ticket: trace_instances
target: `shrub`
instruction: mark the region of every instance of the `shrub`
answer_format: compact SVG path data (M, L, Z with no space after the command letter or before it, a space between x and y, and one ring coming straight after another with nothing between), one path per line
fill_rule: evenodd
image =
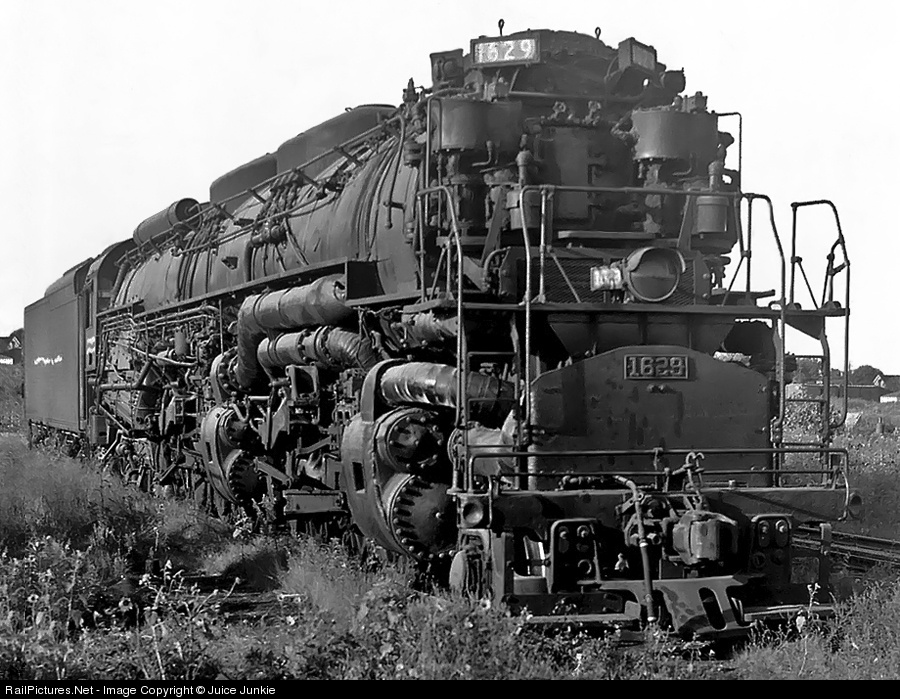
M851 599L838 605L836 618L829 623L802 628L799 634L763 639L739 655L734 662L739 675L748 679L826 679L843 680L866 679L900 679L900 594L895 581L882 584L875 584Z

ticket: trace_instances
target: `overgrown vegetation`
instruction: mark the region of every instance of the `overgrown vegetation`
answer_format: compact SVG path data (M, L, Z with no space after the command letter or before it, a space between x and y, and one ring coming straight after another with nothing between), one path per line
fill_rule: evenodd
M648 633L645 645L634 649L616 644L616 637L595 638L574 629L548 634L473 600L414 592L401 571L391 566L363 565L337 547L306 540L247 538L193 510L191 505L133 491L86 463L27 449L20 438L0 437L0 676L11 679L98 678L121 679L400 679L816 678L831 679L896 678L900 675L900 598L895 579L871 586L839 606L836 621L792 626L789 633L761 635L726 663L682 652ZM838 438L851 452L854 481L868 503L858 530L895 538L900 517L900 486L897 482L898 436L847 430ZM189 582L180 569L236 579L231 591L210 592ZM155 560L162 566L164 577L144 575Z
M24 404L24 377L22 365L0 365L0 432L15 432L21 429Z
M442 678L685 677L696 671L688 662L674 662L660 646L638 654L621 651L611 642L574 633L547 635L525 626L524 621L470 600L414 592L396 568L366 569L339 548L310 540L242 539L179 502L161 500L116 485L76 461L27 450L20 442L7 439L0 448L0 478L4 484L0 516L0 541L6 550L0 569L0 675L11 679L88 678L212 679L217 678ZM195 571L237 577L233 591L213 593L190 587L176 570L181 564ZM160 556L166 571L163 581L134 571L154 556Z
M874 584L838 607L837 618L827 624L808 625L791 637L775 635L760 638L748 649L738 655L734 662L735 675L751 679L820 679L843 680L876 679L900 679L900 593L894 581Z

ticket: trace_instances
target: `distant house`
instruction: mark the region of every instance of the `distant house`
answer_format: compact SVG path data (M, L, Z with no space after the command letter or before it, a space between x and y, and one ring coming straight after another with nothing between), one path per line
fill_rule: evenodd
M900 402L900 391L891 393L885 394L881 396L880 401L882 403L896 403Z
M0 337L0 365L22 364L22 344L23 334L22 330L18 330L7 337Z
M900 375L896 375L878 374L873 381L873 385L879 386L887 390L892 393L900 392Z

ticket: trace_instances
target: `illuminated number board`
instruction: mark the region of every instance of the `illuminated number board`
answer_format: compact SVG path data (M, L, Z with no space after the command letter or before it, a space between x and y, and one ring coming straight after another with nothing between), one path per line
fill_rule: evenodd
M626 355L624 359L624 379L662 379L666 380L681 379L688 379L688 360L686 355Z
M539 61L539 46L537 37L532 37L521 39L496 39L472 41L472 52L473 62L478 65L529 63L533 63Z

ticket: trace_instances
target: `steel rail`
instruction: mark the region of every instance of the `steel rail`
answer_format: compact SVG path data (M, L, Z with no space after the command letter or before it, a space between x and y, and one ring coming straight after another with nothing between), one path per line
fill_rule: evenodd
M900 540L893 540L850 533L834 531L832 535L832 539L829 547L832 554L841 557L851 567L864 570L881 564L885 564L892 568L900 568ZM798 548L819 550L821 543L817 530L807 527L799 527L793 541Z

